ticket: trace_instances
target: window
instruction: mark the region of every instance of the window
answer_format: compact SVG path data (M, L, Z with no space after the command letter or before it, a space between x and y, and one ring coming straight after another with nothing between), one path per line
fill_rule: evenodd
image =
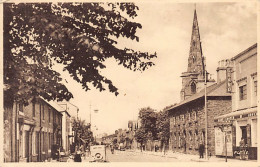
M257 81L254 81L254 95L257 96Z
M45 119L44 106L42 103L40 106L40 111L42 114L42 119L44 120Z
M35 102L33 102L32 105L32 111L33 113L32 112L34 118L35 116Z
M192 131L189 131L189 140L192 141Z
M247 99L247 89L246 85L242 85L244 86L240 86L239 89L239 94L240 100L244 100Z
M193 81L191 84L191 91L192 93L196 93L196 85Z
M175 117L173 117L173 125L175 125L176 124Z
M184 121L184 115L180 115L180 120L183 121Z
M23 112L23 104L19 103L18 106L18 111Z
M53 122L56 123L56 115L54 110L53 113Z
M195 122L197 119L197 115L196 111L193 112L194 118Z
M51 121L51 110L52 109L48 108L48 117L50 123Z

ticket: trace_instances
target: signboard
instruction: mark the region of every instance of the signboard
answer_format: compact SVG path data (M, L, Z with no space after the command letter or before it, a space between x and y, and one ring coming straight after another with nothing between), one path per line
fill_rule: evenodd
M233 156L233 152L232 139L231 127L224 128L224 131L220 131L222 130L218 127L215 127L215 154L218 155L225 156L226 154L226 145L227 147L227 156ZM226 139L226 143L225 145L225 141Z
M227 156L233 156L233 152L232 139L232 135L231 131L227 131L229 132L226 132L226 138L227 152ZM225 152L224 150L224 154L225 156Z
M224 146L224 134L221 130L220 128L216 127L215 128L215 154L218 155L222 155L223 150Z
M90 146L90 152L92 161L106 161L106 150L105 145L93 145L95 146Z
M226 71L227 75L226 74L227 77L227 81L226 79L227 85L227 93L232 93L232 68L230 67L228 67Z

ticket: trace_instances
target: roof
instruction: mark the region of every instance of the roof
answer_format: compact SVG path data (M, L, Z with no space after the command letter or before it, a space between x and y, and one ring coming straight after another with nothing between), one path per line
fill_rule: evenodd
M64 108L59 105L54 101L48 101L42 97L39 97L51 106L56 110L60 112L66 111Z
M64 100L65 101L58 102L58 105L62 106L65 105L67 105L62 108L66 108L65 109L69 115L76 117L77 111L80 109L75 105L73 104L68 101ZM71 106L75 109L77 110L73 110L72 111Z
M212 85L207 87L206 92L207 90L207 96L210 97L228 97L232 95L226 91L226 80L223 81L219 83L216 83ZM177 104L167 110L172 110L172 109L176 108L193 101L203 97L205 96L205 89L202 89L201 91L193 95Z
M233 60L234 60L238 58L246 53L251 50L257 47L257 43L253 45L248 48L237 55L230 59Z

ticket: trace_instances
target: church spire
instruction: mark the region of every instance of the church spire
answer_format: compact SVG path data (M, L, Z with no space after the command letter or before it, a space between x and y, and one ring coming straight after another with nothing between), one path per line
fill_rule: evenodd
M198 23L197 16L196 7L195 5L194 16L192 30L191 41L190 45L190 49L188 61L188 68L187 72L192 72L203 74L204 69L204 65L202 51L200 39L200 36Z

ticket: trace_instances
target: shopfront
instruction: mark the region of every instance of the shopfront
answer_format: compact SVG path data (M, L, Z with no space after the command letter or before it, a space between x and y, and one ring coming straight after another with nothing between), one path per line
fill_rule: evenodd
M257 158L257 114L256 109L245 110L234 112L224 115L215 118L215 150L217 156L225 156L227 151L227 156L245 160L249 159L256 160Z

